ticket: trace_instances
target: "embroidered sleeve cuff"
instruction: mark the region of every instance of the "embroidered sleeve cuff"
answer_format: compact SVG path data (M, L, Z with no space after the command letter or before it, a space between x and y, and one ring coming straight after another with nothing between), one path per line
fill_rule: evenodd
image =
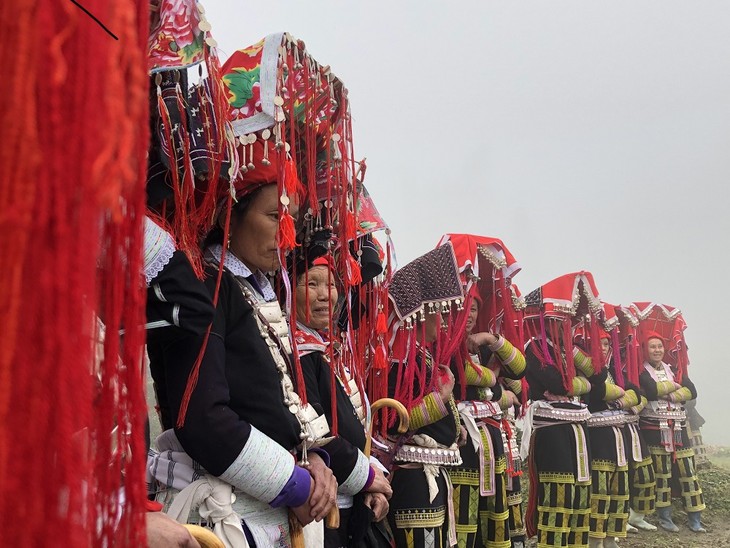
M269 503L275 499L282 491L290 480L295 467L294 458L289 452L273 440L252 426L249 438L241 452L231 465L219 478L259 500Z
M516 395L520 396L522 389L522 383L518 380L511 379L502 377L502 379L505 386Z
M590 382L586 379L581 377L574 377L572 384L572 390L570 395L574 396L578 396L583 395L589 392L591 388Z
M573 351L574 357L574 362L575 368L581 372L588 377L590 377L594 375L592 360L589 356L578 348L575 346Z
M368 477L368 478L363 489L363 490L367 490L373 483L375 478L375 473L376 475L375 469L371 466L369 470Z
M605 386L606 390L605 391L604 401L609 402L614 401L624 396L624 390L620 387L614 384L606 383Z
M523 354L507 340L504 337L500 336L497 342L489 347L497 356L502 365L508 369L514 376L521 376L524 372L526 368L526 361Z
M319 447L308 448L308 452L318 454L322 459L328 468L330 466L330 457L325 448Z
M629 409L637 406L640 402L634 390L628 390L619 400L621 405L621 409Z
M447 415L448 411L440 395L437 392L433 392L424 397L422 401L411 409L410 414L410 430L414 431L426 425L434 423Z
M306 502L309 497L311 482L311 476L307 470L296 465L290 477L282 490L276 498L269 503L271 507L276 508L283 506L290 507L295 507L300 506Z
M496 383L496 377L490 369L467 361L467 365L465 371L465 379L468 386L487 387L493 387Z
M690 389L686 387L683 387L669 394L670 398L671 396L671 401L675 403L682 403L691 399L692 399L692 395Z
M345 481L338 487L338 493L352 496L365 489L370 474L372 470L369 463L369 459L360 451L358 451L357 461L352 471Z
M661 397L667 395L672 392L676 389L674 382L670 381L659 381L656 383L657 391L657 396Z
M506 340L505 338L501 336L497 336L497 341L494 343L488 346L491 351L497 353L505 346Z
M647 398L645 396L641 396L639 403L635 406L631 408L631 412L636 415L640 414L641 412L647 404L648 402Z

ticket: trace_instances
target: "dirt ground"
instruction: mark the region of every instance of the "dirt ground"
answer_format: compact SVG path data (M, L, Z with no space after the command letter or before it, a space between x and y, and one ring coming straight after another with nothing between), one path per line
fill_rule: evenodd
M705 498L707 510L703 512L702 521L708 532L704 534L691 532L687 525L687 517L679 502L675 501L674 520L680 529L679 533L669 533L659 528L657 532L640 532L636 534L629 534L627 538L619 541L620 547L633 548L730 548L730 448L712 448L709 455L710 463L704 465L697 471ZM646 520L657 526L656 516L648 516ZM535 539L528 543L529 548L535 546Z
M621 547L642 548L654 547L699 548L709 547L718 548L730 548L730 516L726 515L724 517L716 516L706 512L707 516L703 515L703 523L708 532L704 534L691 532L687 526L686 515L680 511L676 511L674 520L680 529L679 533L669 533L660 529L656 532L641 532L637 534L630 534L628 538L619 543ZM656 519L646 519L656 525Z

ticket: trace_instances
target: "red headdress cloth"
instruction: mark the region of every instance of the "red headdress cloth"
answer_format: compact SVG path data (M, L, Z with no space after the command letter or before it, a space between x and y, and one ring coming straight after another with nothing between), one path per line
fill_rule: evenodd
M687 371L689 361L684 333L686 323L683 318L680 309L671 306L649 302L634 302L629 306L639 321L638 331L639 339L643 344L647 339L647 333L653 332L660 336L664 342L666 349L664 361L673 366L679 383Z
M298 194L300 207L307 212L308 222L321 226L333 227L334 236L340 241L349 241L356 231L355 202L352 182L355 177L348 97L344 84L333 74L328 66L321 65L309 55L303 42L286 33L274 33L251 46L234 52L222 68L222 78L229 104L231 124L238 140L242 166L240 180L234 181L231 193L238 193L276 180L281 197L279 246L284 252L297 246L292 219L288 211L291 200ZM357 265L343 257L342 271L353 271ZM354 273L345 280L346 285L356 285L359 273ZM319 197L324 200L325 206L320 205Z
M453 245L458 267L470 298L477 298L479 302L479 309L473 332L490 332L502 335L519 348L524 344L522 326L516 310L513 305L512 294L510 290L511 278L520 271L520 267L513 256L501 240L486 236L467 234L449 234L442 236L438 245L442 245L448 242ZM459 349L460 355L457 362L462 364L470 360L465 337ZM463 368L457 369L462 393L460 397L465 397L466 386ZM470 299L467 299L467 306L471 306Z
M600 321L599 336L602 339L606 338L610 341L611 349L609 355L609 360L614 364L614 380L622 389L625 385L624 373L625 365L620 352L621 341L620 330L620 320L616 311L616 306L602 301L602 312L599 321Z
M489 237L469 234L444 234L438 245L449 242L453 245L458 267L467 288L475 286L481 299L481 304L476 325L477 331L489 331L501 334L520 348L523 343L521 324L516 317L516 311L509 287L513 277L522 269L514 257L501 240Z
M587 330L597 330L602 308L597 289L591 273L582 271L560 276L533 291L526 296L525 323L529 338L533 340L533 351L543 364L553 366L561 373L566 390L570 389L575 373L573 358L573 326L588 321ZM593 363L594 370L598 372L603 365L603 359L600 349L600 336L596 336L588 339L587 344ZM548 347L552 344L553 350Z
M639 321L635 314L629 307L621 305L615 305L614 309L619 321L619 340L620 348L624 349L623 360L628 381L637 386L639 385L639 371L642 361L641 346L638 337L638 329Z
M152 144L148 177L152 186L172 190L173 201L170 208L164 197L165 191L160 195L153 191L150 195L150 204L158 215L165 215L178 248L189 256L198 274L202 277L202 258L199 251L199 240L212 226L220 186L235 168L236 162L234 139L228 123L228 106L223 90L215 40L211 34L211 27L198 0L152 0L147 65L156 94L156 103L152 110L155 139ZM197 85L187 87L189 67L205 64L206 77Z

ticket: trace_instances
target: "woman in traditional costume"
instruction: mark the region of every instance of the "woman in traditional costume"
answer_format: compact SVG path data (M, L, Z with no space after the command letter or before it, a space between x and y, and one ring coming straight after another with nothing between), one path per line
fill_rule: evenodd
M601 306L592 276L589 272L579 272L562 276L542 286L526 296L525 326L529 339L525 352L530 398L532 402L526 415L521 454L525 459L528 454L531 486L526 519L528 535L537 534L539 547L558 546L588 546L591 477L588 432L585 423L591 414L580 398L591 390L591 383L584 376L576 375L574 360L572 328L587 314L596 318ZM602 357L597 343L590 347L594 368L593 375L600 372Z
M638 318L630 308L625 306L614 306L619 322L619 331L616 335L612 332L612 359L609 365L611 374L616 378L623 378L625 391L633 390L639 397L639 403L625 410L627 420L624 431L629 467L629 517L627 527L627 532L637 533L641 531L656 531L657 527L644 520L645 516L654 512L655 494L656 485L653 462L639 425L639 415L646 405L648 401L640 387L639 370L641 366L640 347L637 337ZM618 354L613 353L619 347Z
M228 204L218 216L218 227L209 234L204 248L208 265L206 283L218 307L209 333L206 337L150 340L150 356L158 393L163 394L171 420L165 427L176 427L161 436L165 452L150 465L156 478L173 490L183 488L168 511L212 523L220 537L233 527L234 546L247 542L260 546L289 546L289 507L301 524L321 519L336 502L336 481L325 461L329 458L319 447L327 443L327 450L337 454L341 438L324 439L330 429L326 417L308 403L305 382L297 359L293 358L288 327L268 275L280 268L286 254L298 245L295 228L297 204L307 201L309 220L323 225L317 205L319 190L331 196L330 207L340 208L340 219L345 219L352 143L349 131L347 90L332 73L309 56L301 42L286 34L275 34L248 48L235 52L221 70L240 159L240 169L223 201ZM339 477L347 477L352 471L339 459L331 464ZM290 301L291 282L284 272L278 279ZM164 462L168 457L179 457L188 467ZM205 488L196 483L202 472ZM247 538L242 540L241 517Z
M399 437L392 428L388 456L393 460L392 479L393 494L388 517L398 547L408 548L432 546L438 547L453 546L456 542L450 481L447 474L447 468L461 464L457 443L460 433L459 415L452 394L454 377L448 368L450 332L463 333L466 314L448 314L454 304L462 306L464 297L451 244L446 244L427 253L395 272L388 290L393 309L391 315L392 337L389 394L405 406L410 418L409 433ZM451 325L440 338L440 322Z
M310 268L301 268L295 291L297 319L295 337L307 390L308 401L333 424L332 383L334 377L337 435L346 441L337 453L330 452L331 462L346 461L351 471L347 476L336 476L339 484L337 502L340 514L340 528L325 530L325 548L335 548L357 545L365 535L370 519L362 519L366 507L372 510L372 521L380 521L387 515L392 489L380 468L372 465L364 453L366 438L364 426L368 404L352 371L346 370L338 360L337 348L332 348L328 335L333 331L332 315L337 304L338 291L331 257L321 257L314 260Z
M451 362L456 381L454 392L463 426L468 433L467 442L460 447L463 464L448 470L454 489L457 537L460 545L509 548L512 543L507 487L512 487L510 479L516 474L512 448L516 447L511 428L504 420L504 412L518 402L511 391L502 389L502 384L497 382L499 377L519 382L525 371L524 355L507 338L512 337L521 346L521 325L515 325L515 312L510 285L511 277L521 270L500 239L461 234L447 234L440 243L450 242L454 247L458 265L470 292L471 299L462 350ZM515 529L521 521L521 513L515 523Z
M611 372L608 367L595 374L591 356L579 348L589 337L599 337L602 356L607 365L620 358L611 352L611 335L602 329L590 329L590 323L582 327L574 351L575 369L591 380L591 391L583 397L591 413L588 423L591 458L591 504L589 544L592 548L617 548L616 538L624 538L628 532L626 526L629 513L628 450L624 428L627 422L627 414L622 410L631 408L639 403L639 395L636 389L623 389L624 382L620 365ZM613 307L604 303L601 321L604 327L617 335L618 321Z
M701 512L705 507L702 491L695 471L694 454L685 424L686 417L683 402L696 398L697 393L694 385L686 374L681 375L681 384L669 364L664 362L666 342L663 336L653 331L644 332L643 342L646 359L640 377L641 385L649 401L641 414L641 427L653 459L656 478L656 507L660 526L667 531L676 532L680 530L672 520L672 491L680 493L688 516L689 528L695 532L706 532L701 523Z
M210 262L206 283L211 295L215 295L218 269L223 265L215 316L198 371L197 383L188 401L187 417L181 427L178 422L190 377L205 337L179 337L151 332L148 338L150 360L166 431L156 443L162 455L152 463L153 476L171 488L185 488L206 473L216 478L209 481L215 490L221 481L237 498L231 508L243 521L248 542L257 546L285 546L289 543L286 507L292 508L300 521L306 524L313 518L322 519L334 501L334 478L320 456L305 450L328 431L326 419L303 401L294 384L286 322L266 274L279 268L276 237L279 224L279 195L275 169L264 170L262 165L255 175L236 180L238 202L231 212L230 239L224 248L221 239L223 230L215 230L208 239L206 255ZM297 465L293 454L302 443L301 463L309 462L309 470ZM205 515L198 509L201 520L217 525L213 511ZM189 477L177 477L183 463L188 465ZM174 466L164 460L173 455ZM171 481L166 479L174 469Z

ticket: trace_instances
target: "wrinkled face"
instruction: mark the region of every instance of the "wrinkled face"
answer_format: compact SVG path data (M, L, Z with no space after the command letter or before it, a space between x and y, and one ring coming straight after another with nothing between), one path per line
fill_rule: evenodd
M647 347L647 352L649 361L654 364L658 364L662 361L665 352L662 340L657 338L653 338L648 340Z
M265 272L278 270L279 264L276 239L279 223L278 200L277 184L269 184L261 189L243 214L231 219L230 236L230 250L247 266L251 269ZM298 209L293 203L290 207L290 213L296 219Z
M605 337L601 339L601 349L604 359L607 359L608 354L610 349L611 348L609 339Z
M466 324L466 334L469 335L471 334L475 326L478 314L478 303L475 298L474 300L472 300L470 309Z
M322 265L311 267L306 275L300 275L295 294L296 302L296 312L297 320L308 327L318 330L322 330L328 328L330 324L330 312L336 305L338 294L334 279L328 267Z

